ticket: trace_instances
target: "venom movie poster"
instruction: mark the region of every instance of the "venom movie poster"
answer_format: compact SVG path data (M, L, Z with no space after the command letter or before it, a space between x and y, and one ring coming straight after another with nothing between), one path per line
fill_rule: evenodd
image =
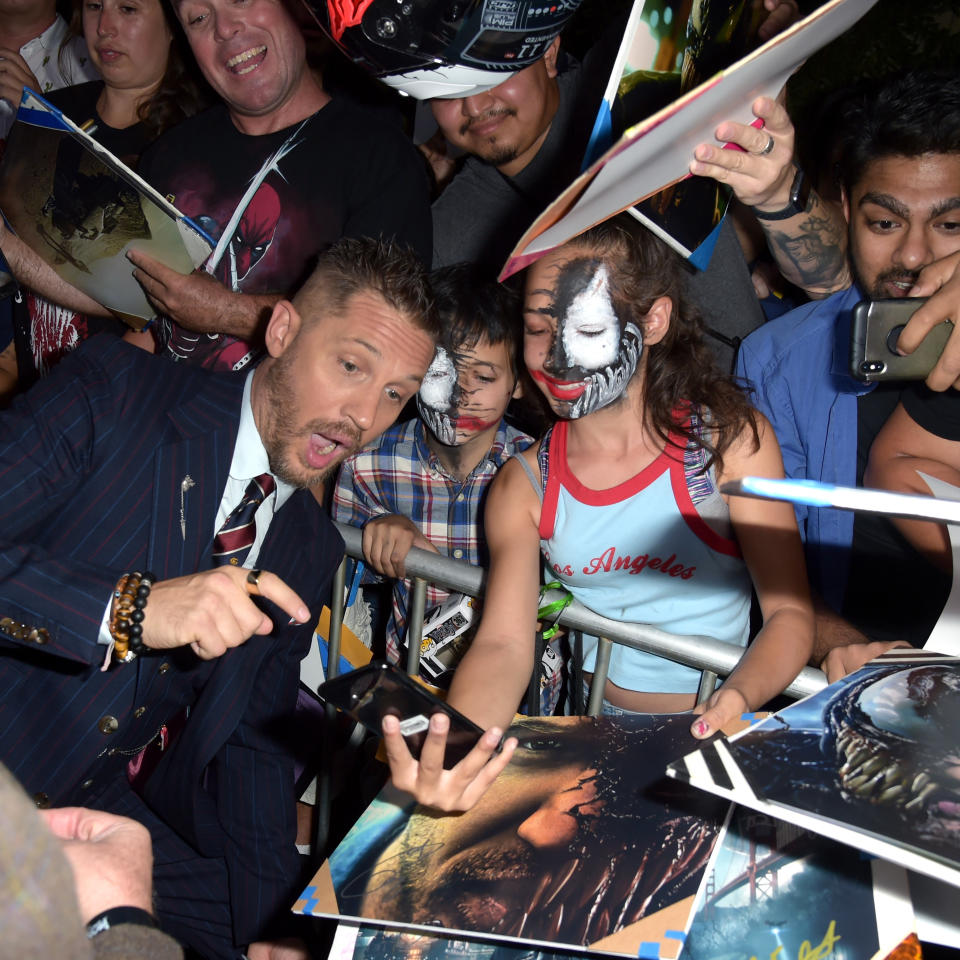
M960 660L910 649L892 651L811 697L784 709L725 742L714 742L670 767L671 774L703 788L958 886L960 881Z
M296 910L437 931L458 931L506 940L574 948L604 941L604 950L636 955L640 942L660 941L672 931L682 930L729 804L663 776L666 764L690 748L689 715L531 718L515 723L508 732L520 742L510 763L472 811L456 816L404 804L404 796L386 789L367 810L327 862L334 904L325 903L320 872L295 906ZM622 934L642 928L637 937L617 940Z
M819 957L839 960L881 960L915 929L905 870L875 858L851 856L849 848L788 823L738 806L715 851L699 894L683 951L683 960L785 960L797 957Z

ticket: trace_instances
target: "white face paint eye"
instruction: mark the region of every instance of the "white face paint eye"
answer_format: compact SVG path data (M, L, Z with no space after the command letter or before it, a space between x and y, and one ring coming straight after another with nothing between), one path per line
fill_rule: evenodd
M456 366L452 358L443 347L437 347L434 358L426 374L419 390L419 401L422 405L442 410L447 409L450 405L457 377Z
M570 367L579 367L585 370L596 370L613 363L618 354L621 334L620 321L614 309L609 292L609 280L606 266L601 264L586 287L574 297L561 323L561 334L565 354Z

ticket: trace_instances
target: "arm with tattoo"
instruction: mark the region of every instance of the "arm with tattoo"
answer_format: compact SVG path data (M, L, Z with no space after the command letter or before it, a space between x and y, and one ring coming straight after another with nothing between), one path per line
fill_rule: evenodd
M762 96L751 105L755 115L763 124L762 128L735 122L723 122L715 131L717 141L740 149L725 149L715 144L703 143L696 147L689 168L694 175L711 177L730 186L740 203L752 210L764 232L769 247L783 276L816 299L849 286L851 281L846 262L846 230L842 211L834 204L825 201L811 190L804 210L791 216L783 216L791 207L793 186L797 171L794 161L794 128L784 105Z
M785 278L815 299L825 297L850 285L851 279L846 257L846 230L842 212L836 205L824 200L811 190L806 210L788 219L772 221L760 219L769 248Z

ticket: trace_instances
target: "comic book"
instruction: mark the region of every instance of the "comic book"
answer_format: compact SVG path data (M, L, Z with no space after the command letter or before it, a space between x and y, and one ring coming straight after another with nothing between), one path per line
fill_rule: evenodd
M26 88L0 166L0 211L15 233L65 280L117 314L135 329L140 329L157 313L132 275L132 265L125 256L129 250L141 250L181 273L190 273L208 257L214 242L145 181L39 95Z
M739 960L800 957L855 957L859 960L882 960L915 930L906 870L888 862L852 853L843 845L744 807L736 807L717 845L698 895L682 953L683 960Z
M666 241L701 267L708 261L715 230L725 210L729 195L712 180L688 175L688 167L696 144L714 141L714 130L723 121L755 122L750 106L758 96L776 97L792 72L811 54L851 27L877 0L830 0L782 33L754 49L757 5L743 2L709 3L704 0L637 0L594 129L588 168L536 219L517 244L499 276L502 280L529 265L544 253L627 208Z
M712 742L667 767L674 778L954 886L960 886L960 757L956 746L960 710L960 658L907 648L896 648L811 697L791 705L734 736Z
M453 933L558 951L592 948L636 957L643 944L657 944L658 957L677 957L692 902L730 805L663 776L664 765L690 747L689 715L621 717L561 717L520 719L509 731L520 743L509 765L472 811L451 816L405 804L409 797L386 788L368 808L293 906L296 911L436 934Z

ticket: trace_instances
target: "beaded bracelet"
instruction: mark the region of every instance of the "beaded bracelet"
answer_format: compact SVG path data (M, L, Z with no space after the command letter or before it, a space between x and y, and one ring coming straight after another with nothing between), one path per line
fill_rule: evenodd
M138 571L122 575L115 588L109 623L109 630L114 642L114 657L120 662L130 662L143 650L142 631L144 612L152 585L157 578L150 571L142 574Z

